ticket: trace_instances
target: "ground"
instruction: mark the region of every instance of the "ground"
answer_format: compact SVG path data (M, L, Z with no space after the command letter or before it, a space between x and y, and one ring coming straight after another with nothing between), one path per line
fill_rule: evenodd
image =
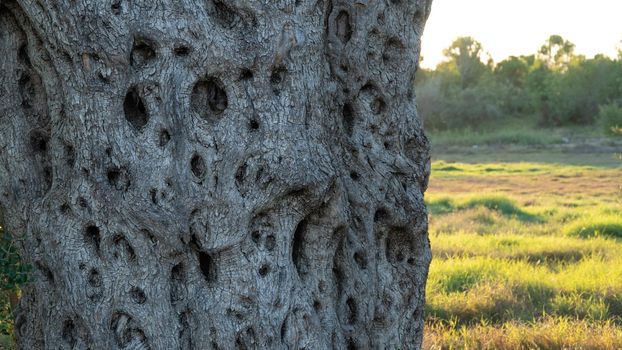
M482 142L483 136L452 137L430 134L435 149L430 186L426 195L430 218L430 237L434 256L427 286L426 330L424 349L622 349L622 223L621 160L612 150L622 150L616 140L585 137L576 142L545 131L536 136L535 144L512 142L501 144ZM565 140L561 143L548 142L555 137ZM486 137L498 140L499 134Z

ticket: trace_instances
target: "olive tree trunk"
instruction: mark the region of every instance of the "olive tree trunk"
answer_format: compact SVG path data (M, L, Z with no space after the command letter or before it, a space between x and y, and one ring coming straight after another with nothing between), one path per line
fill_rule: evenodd
M423 28L432 0L11 0L0 0L0 204L7 230L18 241L25 260L33 266L31 283L25 286L14 328L20 349L417 349L422 342L425 281L431 257L423 197L429 173L429 150L416 109L413 86Z

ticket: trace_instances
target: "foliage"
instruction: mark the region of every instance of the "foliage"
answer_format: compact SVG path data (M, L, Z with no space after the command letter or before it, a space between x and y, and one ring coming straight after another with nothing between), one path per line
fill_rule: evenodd
M598 115L597 119L601 127L606 134L613 135L618 135L622 133L622 107L616 103L606 104L607 105L600 106Z
M622 95L622 58L613 59L600 55L590 59L574 54L574 44L557 35L551 35L536 54L510 57L496 64L486 56L482 44L470 37L457 38L444 52L446 59L433 70L421 70L416 80L417 96L420 111L429 130L465 129L482 130L493 129L513 117L529 121L535 120L542 125L551 126L594 123L600 106L619 100Z
M15 246L12 241L10 236L0 226L0 337L4 338L12 334L13 323L11 299L14 299L19 291L19 286L27 282L28 278L29 266L22 263ZM0 338L0 345L2 340Z

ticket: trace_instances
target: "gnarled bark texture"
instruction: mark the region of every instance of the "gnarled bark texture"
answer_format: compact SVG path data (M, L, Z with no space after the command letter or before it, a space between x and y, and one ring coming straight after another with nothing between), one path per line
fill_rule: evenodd
M33 282L26 287L14 329L21 349L416 349L422 341L424 292L430 254L423 194L429 173L428 144L415 108L413 82L420 50L420 38L432 0L157 0L0 0L0 204L7 229L18 238L25 258L33 267Z

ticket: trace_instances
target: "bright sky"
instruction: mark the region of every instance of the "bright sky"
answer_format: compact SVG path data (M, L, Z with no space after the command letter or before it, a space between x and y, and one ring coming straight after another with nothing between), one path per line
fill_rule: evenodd
M422 46L423 67L434 68L438 62L443 60L442 52L457 36L471 36L480 41L496 62L511 55L534 54L551 34L558 34L576 45L575 52L591 58L598 53L603 53L616 58L616 48L622 39L622 0L433 0L432 11L425 29Z

